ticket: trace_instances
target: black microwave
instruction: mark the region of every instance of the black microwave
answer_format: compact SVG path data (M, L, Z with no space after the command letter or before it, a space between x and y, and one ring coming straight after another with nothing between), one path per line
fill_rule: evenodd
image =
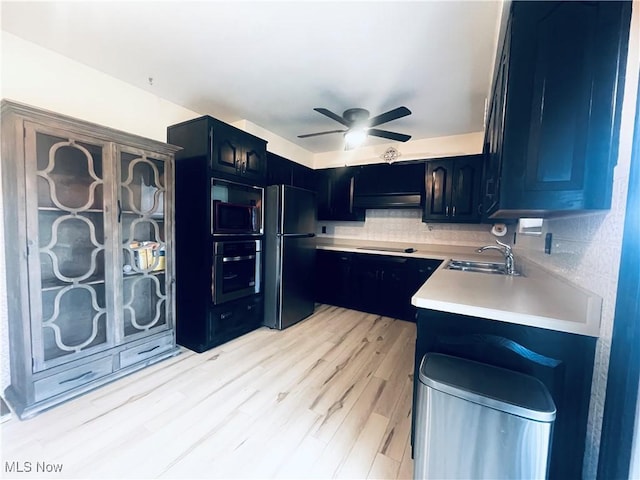
M213 203L213 211L212 234L260 234L259 210L257 206L229 203L216 200Z
M259 235L263 234L262 221L263 188L244 185L217 179L212 179L211 211L211 230L213 235Z

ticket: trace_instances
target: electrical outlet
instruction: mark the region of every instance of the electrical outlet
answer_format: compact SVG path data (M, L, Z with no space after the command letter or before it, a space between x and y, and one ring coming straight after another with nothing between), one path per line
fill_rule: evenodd
M327 232L327 228L326 226L322 226L321 228L321 232L324 234L328 233Z

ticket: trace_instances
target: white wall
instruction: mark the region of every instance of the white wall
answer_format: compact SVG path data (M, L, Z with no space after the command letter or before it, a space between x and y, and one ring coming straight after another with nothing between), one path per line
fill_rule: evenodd
M584 460L584 478L595 478L596 474L606 391L606 386L613 327L624 222L633 136L633 130L640 69L640 1L634 0L624 97L618 163L614 172L614 184L611 211L576 217L544 221L542 237L529 237L519 236L513 251L518 255L522 255L603 298L603 309L601 323L601 334L597 345L587 437L587 447ZM553 237L552 252L549 256L544 253L544 236L549 231Z
M397 161L414 160L481 153L484 133L480 132L473 132L467 134L436 138L415 140L404 143L393 143L362 147L354 150L322 153L314 155L314 169L322 168L379 163L385 162L382 157L387 148L393 147L401 153Z

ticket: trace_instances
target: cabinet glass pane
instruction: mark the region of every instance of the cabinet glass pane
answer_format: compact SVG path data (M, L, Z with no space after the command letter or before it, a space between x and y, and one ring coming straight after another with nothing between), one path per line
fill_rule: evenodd
M38 205L44 208L49 207L69 211L82 211L90 209L102 210L103 198L102 163L102 147L38 132L36 138L38 181Z
M79 285L42 291L43 315L43 338L45 360L50 360L81 351L90 347L106 344L107 338L105 292L104 283L92 285Z
M39 283L30 282L35 294L39 290L41 322L34 322L34 342L37 368L45 368L42 363L98 347L107 347L107 319L105 299L105 254L103 200L104 190L102 164L103 147L82 142L69 137L62 137L40 132L35 132L35 156L37 200L37 230L40 276Z
M145 155L141 155L128 152L121 152L120 157L121 166L120 183L120 207L119 218L122 237L122 270L124 335L128 336L147 331L152 328L166 327L166 304L167 298L165 286L165 214L164 210L165 178L164 162Z

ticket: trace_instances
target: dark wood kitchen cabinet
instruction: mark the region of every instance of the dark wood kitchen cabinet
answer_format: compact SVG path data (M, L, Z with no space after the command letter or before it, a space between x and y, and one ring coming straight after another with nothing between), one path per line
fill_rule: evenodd
M360 171L360 167L341 167L339 168L322 169L316 171L318 209L317 218L321 221L364 221L365 217L365 209L355 207L354 202L354 191L356 179Z
M488 319L472 317L425 309L418 309L414 383L414 406L416 401L417 384L419 380L418 369L423 356L429 352L441 353L481 362L533 376L541 381L548 389L554 401L557 411L552 436L552 443L549 468L549 480L582 479L582 467L585 448L588 416L596 341L594 337L561 332ZM412 427L412 441L415 434Z
M208 323L198 325L203 329L202 333L195 330L191 332L190 346L194 351L201 352L207 350L213 345L219 345L258 328L263 323L264 299L261 294L214 306L209 309Z
M354 260L352 273L355 290L353 297L355 309L396 318L404 319L407 314L407 307L410 303L411 293L408 288L410 273L408 266L409 259L405 257L361 254L356 254Z
M423 222L434 222L479 223L481 219L480 190L484 161L484 155L468 155L470 156L450 157L426 162L425 183L426 192L423 213Z
M410 321L414 321L415 309L411 304L411 297L429 277L440 264L440 260L373 254L345 252L319 249L317 253L316 274L316 300L321 303L344 307Z
M621 105L624 83L631 11L631 2L602 1L598 2L538 2L514 1L502 30L487 124L484 151L488 158L483 189L484 214L491 219L536 216L550 216L610 208L613 180L613 170L617 160Z
M215 177L250 185L264 186L266 181L267 156L266 147L267 142L244 131L227 124L209 116L205 116L167 127L167 141L172 144L183 148L175 157L179 160L205 156L212 172Z
M348 252L333 251L318 249L316 253L316 300L321 303L351 308L355 305L354 298L354 278L352 274L353 254Z
M267 152L267 175L266 182L267 186L283 184L297 187L313 191L316 189L315 174L315 170L270 152Z
M19 417L24 419L149 365L177 354L174 329L175 268L174 261L174 146L13 102L2 101L2 188L4 207L4 234L7 247L6 274L8 301L11 383L5 391L5 398Z

